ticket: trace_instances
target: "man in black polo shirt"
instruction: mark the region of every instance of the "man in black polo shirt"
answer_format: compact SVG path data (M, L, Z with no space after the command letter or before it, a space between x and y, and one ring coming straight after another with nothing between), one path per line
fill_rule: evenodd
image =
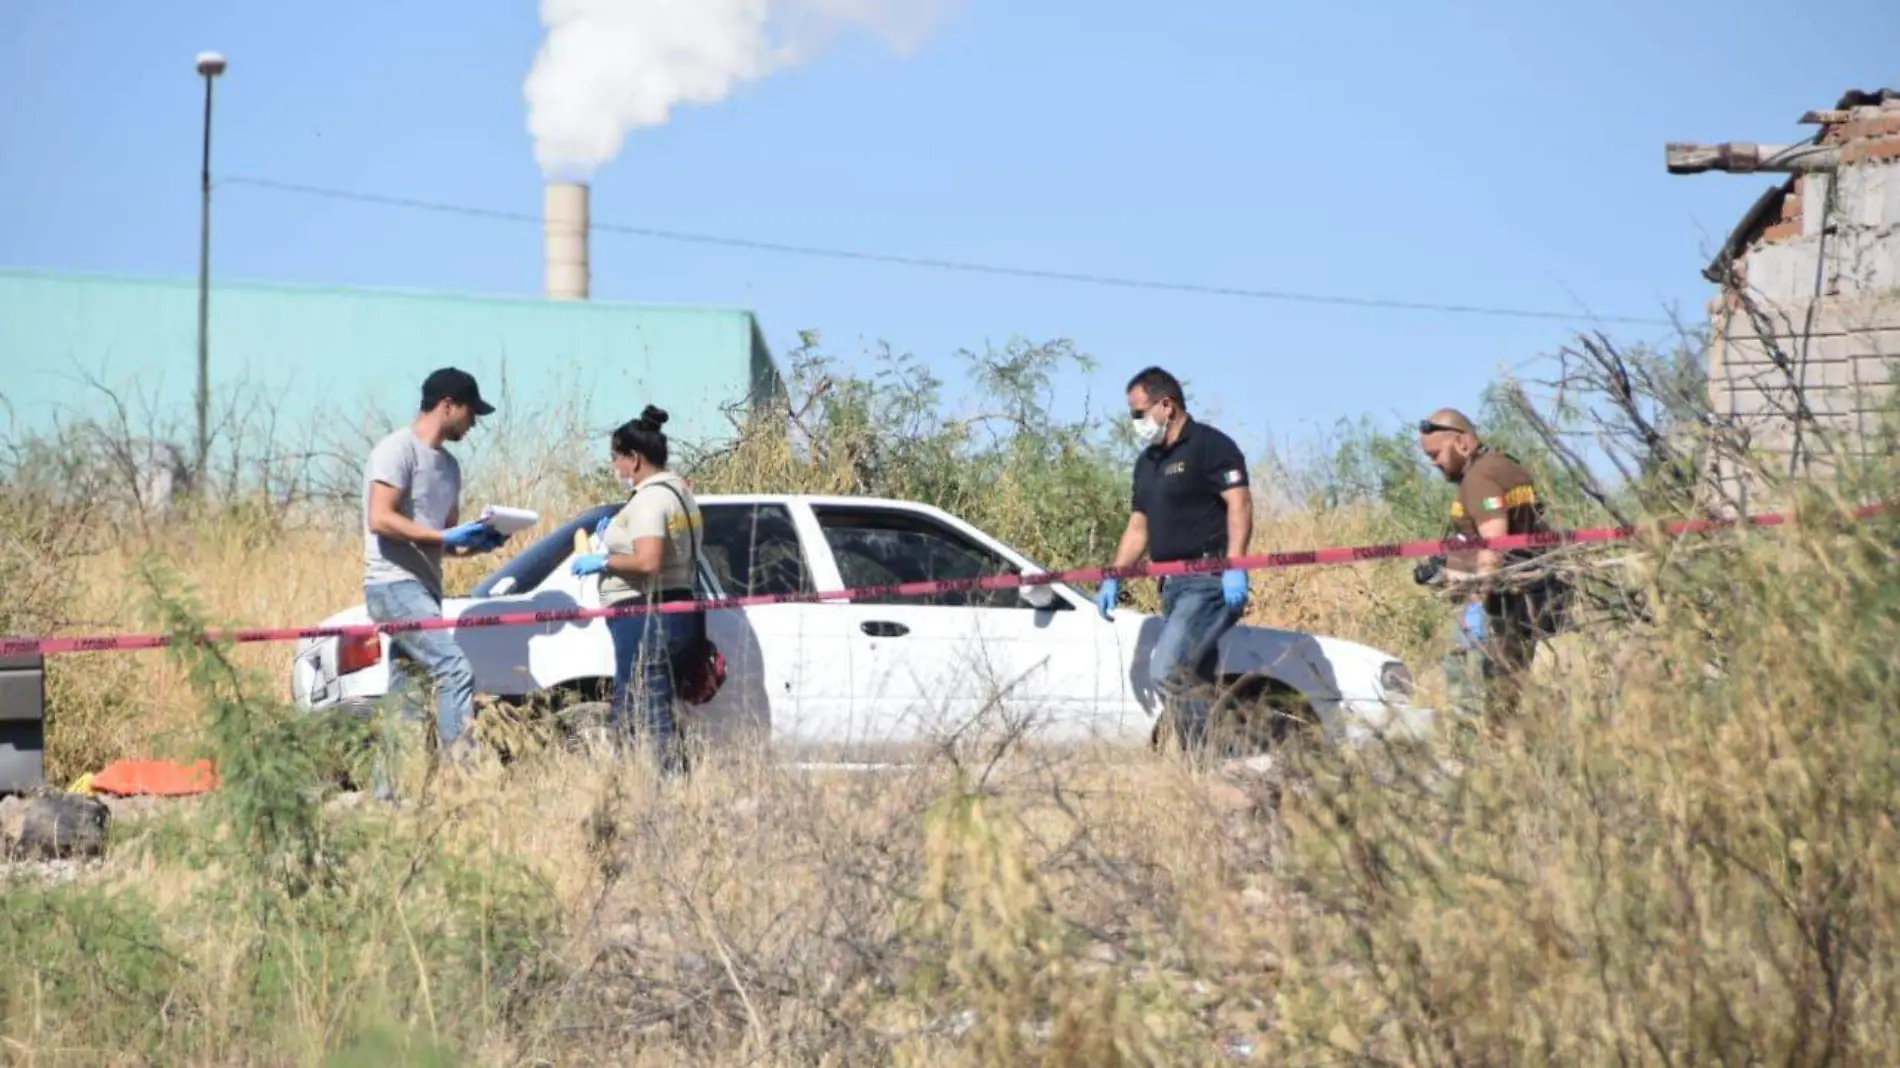
M1113 561L1116 568L1135 564L1145 549L1153 562L1243 556L1251 539L1252 507L1246 463L1237 445L1224 432L1189 417L1180 383L1160 367L1150 367L1133 376L1126 390L1131 413L1144 448L1134 466L1131 515ZM1150 658L1150 678L1173 712L1177 735L1187 752L1196 753L1205 739L1209 700L1191 691L1215 681L1218 639L1242 616L1249 591L1246 572L1232 569L1218 575L1197 573L1162 580L1163 626ZM1119 596L1119 581L1105 580L1096 601L1105 619Z

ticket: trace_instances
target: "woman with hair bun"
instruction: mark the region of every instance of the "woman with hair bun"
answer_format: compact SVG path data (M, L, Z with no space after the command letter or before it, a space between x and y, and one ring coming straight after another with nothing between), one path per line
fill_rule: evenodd
M668 418L666 411L648 404L641 416L618 427L611 436L611 461L623 487L631 493L628 502L599 529L604 551L578 556L571 567L576 575L599 574L602 606L693 600L698 548L703 522L696 500L682 478L667 468L668 443L662 429ZM652 751L664 776L672 777L687 770L683 740L674 711L674 682L685 658L703 635L704 612L652 612L607 618L614 649L615 675L610 720L615 731L633 733Z

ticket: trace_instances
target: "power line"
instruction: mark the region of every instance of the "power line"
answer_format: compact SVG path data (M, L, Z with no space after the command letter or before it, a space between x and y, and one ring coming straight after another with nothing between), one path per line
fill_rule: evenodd
M728 247L802 256L1138 289L1287 302L1547 320L1676 326L1672 320L1650 317L1605 315L1350 296L1197 284L1028 268L780 243L735 237L590 221L589 230L677 242ZM226 176L224 183L334 199L538 225L544 220L538 215L367 193L241 176Z

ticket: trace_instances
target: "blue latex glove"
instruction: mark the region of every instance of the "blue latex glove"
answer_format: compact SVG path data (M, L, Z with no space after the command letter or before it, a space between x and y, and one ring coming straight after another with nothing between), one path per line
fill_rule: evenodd
M1464 611L1460 624L1462 643L1466 648L1475 648L1483 644L1486 639L1487 617L1483 604L1468 603Z
M1225 603L1229 610L1237 612L1243 609L1249 595L1249 584L1247 572L1239 570L1228 570L1222 574L1222 590Z
M610 513L602 518L596 525L593 532L596 537L604 537L605 532L611 524L617 513Z
M1116 603L1119 593L1119 580L1112 578L1104 580L1096 598L1096 604L1104 619L1109 619L1111 611Z
M580 576L598 574L604 571L607 557L607 553L590 553L576 556L571 565L571 569L575 575Z
M490 542L497 534L494 529L479 521L463 524L445 531L443 535L443 543L445 548L458 551L472 551L494 547Z

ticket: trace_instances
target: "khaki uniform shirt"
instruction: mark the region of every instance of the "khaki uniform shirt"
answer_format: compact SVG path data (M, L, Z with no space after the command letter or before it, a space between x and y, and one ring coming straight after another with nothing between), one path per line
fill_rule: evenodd
M1479 522L1501 516L1508 518L1508 535L1544 532L1547 528L1543 502L1539 498L1531 474L1517 462L1501 452L1485 447L1471 461L1459 483L1451 514L1455 533L1472 538L1479 537ZM1457 571L1476 573L1478 549L1452 551L1447 557L1447 567Z
M658 537L663 539L661 564L658 580L635 580L639 585L611 572L603 572L599 590L603 605L617 604L656 592L690 589L695 585L693 567L694 551L703 530L703 520L694 495L678 475L668 470L640 482L627 504L616 514L602 536L603 550L610 554L632 554L636 539Z

